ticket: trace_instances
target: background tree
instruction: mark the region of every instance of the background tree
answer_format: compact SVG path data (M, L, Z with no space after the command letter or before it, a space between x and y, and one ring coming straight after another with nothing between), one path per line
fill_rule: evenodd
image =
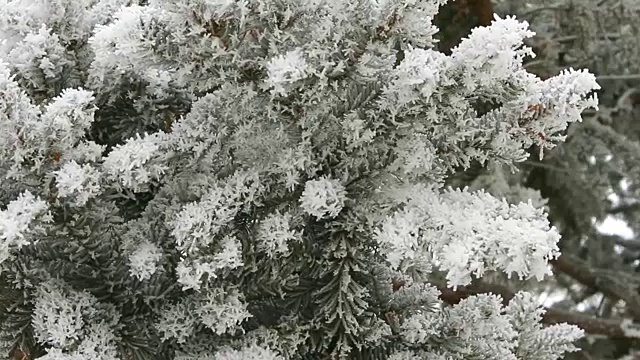
M0 0L0 176L0 277L1 293L0 330L5 351L18 359L334 359L555 359L572 350L582 331L566 323L543 327L536 297L528 292L470 294L484 277L495 287L508 276L538 280L548 273L548 261L558 257L559 234L547 221L542 198L527 187L514 185L508 194L496 192L498 176L528 158L530 149L537 156L559 144L569 123L580 121L582 111L597 106L595 77L584 71L567 71L542 81L522 68L530 49L521 45L534 34L513 18L498 19L451 43L461 32L443 26L441 49L435 47L433 19L444 1L253 1ZM488 11L477 2L463 1L447 5L437 23L473 16L465 26L487 21ZM485 167L492 172L487 188L509 201L478 191L445 188L470 183L479 190Z
M496 196L504 196L512 202L533 197L548 207L551 222L560 229L562 256L552 262L555 276L544 283L525 283L509 281L500 276L456 292L447 292L451 303L469 294L487 291L509 294L518 289L525 288L559 297L548 312L545 321L552 323L559 320L581 325L590 335L581 345L584 351L573 356L584 359L632 359L640 344L633 330L640 314L638 271L640 248L638 240L600 232L600 225L605 219L613 217L624 221L637 235L640 226L638 189L640 158L638 131L640 110L639 69L640 30L638 22L640 2L631 0L627 1L503 1L493 0L491 6L501 16L512 14L530 22L537 35L527 41L533 48L537 56L526 61L525 68L543 78L555 75L568 68L587 68L595 74L602 88L598 91L600 101L599 110L584 113L584 122L569 126L566 141L546 154L541 162L534 156L519 164L519 172L512 174L509 168L476 167L450 179L455 185L486 189ZM453 13L473 24L481 16L477 9L483 1L467 1L449 5ZM458 31L465 20L445 23ZM455 35L442 41L449 47L456 43ZM540 150L534 145L530 150L533 155Z

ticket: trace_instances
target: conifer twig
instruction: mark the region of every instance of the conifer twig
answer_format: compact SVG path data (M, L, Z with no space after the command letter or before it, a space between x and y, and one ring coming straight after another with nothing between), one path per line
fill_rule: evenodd
M545 325L552 325L562 323L566 323L578 326L590 335L604 335L612 338L623 339L629 338L623 328L623 319L610 319L598 318L590 315L574 312L550 308L546 308L542 320ZM445 286L438 286L439 291L441 292L440 299L449 305L453 305L470 296L482 293L491 293L502 296L503 304L506 306L515 295L511 290L506 287L501 285L476 282L470 286L460 287L455 290L450 289Z

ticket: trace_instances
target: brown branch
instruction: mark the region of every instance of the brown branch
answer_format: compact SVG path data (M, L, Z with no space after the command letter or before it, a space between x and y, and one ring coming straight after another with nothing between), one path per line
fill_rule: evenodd
M636 320L640 320L640 298L635 288L628 286L620 286L610 279L602 276L598 274L591 268L587 265L582 263L582 260L563 254L557 259L550 261L554 269L567 275L574 279L583 285L596 290L611 298L623 300L625 303L630 315Z
M476 16L478 24L478 26L488 26L492 23L494 16L494 12L493 5L491 0L470 0L472 11Z
M542 320L542 324L549 325L564 323L575 325L582 329L587 333L591 335L602 335L616 339L628 339L623 329L621 319L609 319L597 318L589 315L556 309L547 308ZM482 283L477 282L471 285L457 288L455 291L445 286L438 286L439 291L441 292L440 299L444 302L450 305L455 305L467 297L481 293L491 293L502 296L503 301L503 305L507 305L515 295L512 291L501 285Z
M456 304L467 297L481 293L490 293L500 295L503 300L503 305L507 305L514 296L514 292L503 286L492 284L476 282L468 286L459 287L455 290L446 287L438 285L438 290L441 292L440 299L446 303L451 305Z

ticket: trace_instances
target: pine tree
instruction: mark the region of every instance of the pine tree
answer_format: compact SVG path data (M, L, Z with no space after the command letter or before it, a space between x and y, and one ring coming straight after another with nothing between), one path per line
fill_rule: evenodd
M3 351L22 359L394 359L557 359L571 350L583 331L567 323L542 327L543 311L532 293L521 292L508 299L495 294L475 294L449 306L445 295L491 273L539 280L549 273L548 261L559 257L559 233L533 201L512 203L483 191L447 187L454 175L478 165L514 167L529 157L529 148L537 146L537 157L563 140L567 125L581 120L581 111L597 106L595 77L586 71L568 70L544 80L524 70L523 60L533 52L522 42L533 35L526 22L496 17L489 26L477 27L447 55L436 50L434 18L444 0L400 1L327 1L255 0L242 1L0 0L0 176L0 244L0 323Z

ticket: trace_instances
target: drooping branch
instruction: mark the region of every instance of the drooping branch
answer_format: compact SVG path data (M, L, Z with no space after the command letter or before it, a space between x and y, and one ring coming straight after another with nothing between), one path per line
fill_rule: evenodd
M562 323L566 323L578 326L590 335L603 335L611 338L620 339L625 339L630 337L624 331L622 319L608 319L598 318L590 315L550 308L547 308L542 320L543 324L550 325ZM470 296L482 293L493 293L502 297L504 306L508 304L515 294L509 289L501 285L476 282L474 284L453 290L444 286L437 286L441 293L440 299L449 305L453 305Z

